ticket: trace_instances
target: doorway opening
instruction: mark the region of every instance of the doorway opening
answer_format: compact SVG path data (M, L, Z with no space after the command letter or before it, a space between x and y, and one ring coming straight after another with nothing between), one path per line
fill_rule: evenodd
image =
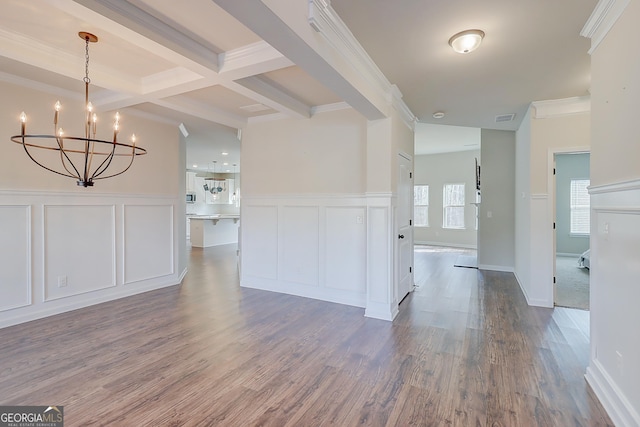
M554 275L555 282L554 291L554 305L557 306L589 310L590 288L589 284L590 250L590 202L587 188L590 183L590 152L572 152L570 153L556 153L554 157L555 196Z

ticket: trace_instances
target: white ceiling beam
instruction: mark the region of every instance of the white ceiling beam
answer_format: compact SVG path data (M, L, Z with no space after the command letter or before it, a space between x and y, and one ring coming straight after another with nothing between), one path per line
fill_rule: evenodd
M207 78L203 80L195 80L190 84L183 84L173 87L169 84L164 88L151 92L144 90L136 90L129 98L121 97L106 102L102 107L112 109L135 105L144 102L151 102L169 96L218 84L285 114L297 117L310 117L309 107L274 87L268 88L263 84L260 92L239 84L235 80L292 66L293 62L267 43L262 41L221 54L220 58L211 51L202 52L203 46L136 6L119 0L73 0L84 7L68 7L67 12L79 15L96 14L95 21L103 20L102 25L109 26L114 22L131 32L130 38L133 43L154 53L162 54L163 58ZM205 58L207 54L214 59L215 64ZM195 67L191 60L196 62L200 67ZM150 47L149 40L156 42ZM190 61L185 62L184 56L188 57ZM217 72L220 61L220 74Z
M278 13L285 15L284 8L288 11L287 16L280 16L261 0L245 0L241 2L234 0L212 0L247 27L325 86L341 96L344 100L370 120L380 119L386 117L388 113L388 105L376 91L370 88L361 88L362 80L357 78L356 70L350 70L351 77L347 78L343 75L344 70L347 65L340 65L328 52L336 53L332 47L315 33L307 21L306 13L307 3L302 4L298 3L293 8L289 2ZM303 22L300 21L300 8L303 12Z
M193 116L205 120L217 123L238 129L244 127L247 122L246 117L200 103L178 97L173 97L170 101L165 99L161 100L154 100L150 102L156 105Z
M77 0L62 2L58 0L46 0L51 2L60 9L78 18L86 20L96 26L119 36L133 44L166 60L189 69L206 77L218 70L218 57L211 47L203 45L128 2L120 0Z
M189 92L217 85L217 82L210 79L200 78L199 80L195 80L169 86L162 87L155 91L149 92L139 95L134 95L122 93L110 93L103 96L98 95L93 102L97 107L110 110L133 106L147 102L153 102L156 100L179 95Z
M230 80L234 80L265 73L295 65L287 58L265 41L261 41L239 48L219 54L220 70L220 75Z
M236 81L234 86L234 90L239 91L241 87L249 91L254 100L258 95L263 99L260 102L280 112L288 113L290 115L297 117L307 118L311 116L311 107L270 84L262 78L258 76L254 76Z

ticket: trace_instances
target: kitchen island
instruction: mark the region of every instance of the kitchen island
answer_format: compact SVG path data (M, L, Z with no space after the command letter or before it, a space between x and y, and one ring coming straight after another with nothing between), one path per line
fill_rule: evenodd
M238 242L239 215L227 214L216 214L214 215L197 215L189 216L190 221L190 239L192 247L206 247L236 243Z

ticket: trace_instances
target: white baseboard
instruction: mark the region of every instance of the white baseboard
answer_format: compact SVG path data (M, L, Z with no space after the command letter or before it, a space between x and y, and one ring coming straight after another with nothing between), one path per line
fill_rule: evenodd
M180 274L178 279L178 283L182 283L182 282L188 271L188 268L184 268L184 269L181 274Z
M591 361L590 365L587 369L585 376L586 379L613 422L617 427L636 427L640 426L640 416L597 359Z
M254 277L243 277L239 285L243 287L298 296L308 298L363 308L366 306L366 295L358 293L307 285L296 283L291 283Z
M365 317L388 321L393 321L399 312L398 306L397 305L390 308L388 304L369 302L365 310Z
M553 303L549 304L548 300L536 299L531 299L517 274L514 269L513 273L520 288L520 289L523 294L528 305L531 306L546 308L553 308Z
M0 329L11 326L35 320L80 309L107 302L179 284L180 283L170 279L167 281L159 282L155 281L134 286L121 286L116 289L110 288L105 294L98 296L91 296L91 294L82 294L78 299L69 298L57 300L47 304L42 304L36 307L30 306L20 309L16 309L15 312L8 311L0 314ZM96 295L102 291L95 291Z
M478 269L483 270L514 273L514 268L509 266L502 266L492 265L482 264L478 264Z

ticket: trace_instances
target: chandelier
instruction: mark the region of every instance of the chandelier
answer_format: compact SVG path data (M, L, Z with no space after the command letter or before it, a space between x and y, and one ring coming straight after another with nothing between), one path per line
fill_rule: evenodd
M136 136L132 134L130 143L119 142L117 138L120 130L119 113L115 114L112 140L97 139L97 116L89 99L89 43L96 43L98 39L95 35L85 32L78 32L79 37L85 40L85 99L84 136L69 136L65 135L63 128L58 126L60 115L61 105L59 101L55 103L53 124L55 133L49 135L31 134L26 134L26 126L27 116L23 111L20 116L21 133L11 137L11 141L22 145L29 158L38 165L51 172L64 176L77 179L77 186L89 187L94 185L94 180L110 178L117 176L127 171L131 166L136 156L147 154L145 149L136 145ZM44 159L51 161L51 158L36 156L37 149L42 149L46 151L58 151L55 161L58 164L46 165Z

